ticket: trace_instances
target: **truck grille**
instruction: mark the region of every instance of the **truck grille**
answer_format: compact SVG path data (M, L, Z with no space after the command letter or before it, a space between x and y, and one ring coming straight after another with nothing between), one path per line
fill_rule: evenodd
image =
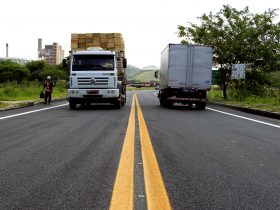
M78 83L79 87L85 86L89 86L93 87L98 86L108 86L108 81L109 79L105 77L93 77L95 78L89 77L78 77L77 80L78 78Z

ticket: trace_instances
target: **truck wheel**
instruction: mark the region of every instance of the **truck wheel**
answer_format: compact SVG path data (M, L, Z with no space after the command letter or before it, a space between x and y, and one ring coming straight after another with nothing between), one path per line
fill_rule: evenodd
M69 99L69 105L71 110L75 110L76 108L76 103L73 99Z
M196 109L199 110L205 110L206 104L207 103L203 102L201 103L197 103L196 105Z
M164 107L165 105L165 99L164 96L163 98L161 94L159 98L160 103L161 104L159 105Z
M122 95L121 100L121 105L124 106L126 101L126 96L124 95Z
M117 99L114 104L116 108L117 109L121 109L122 103L122 98L120 98L120 100Z
M165 102L164 106L167 108L172 108L174 104L173 102L169 100L165 100Z

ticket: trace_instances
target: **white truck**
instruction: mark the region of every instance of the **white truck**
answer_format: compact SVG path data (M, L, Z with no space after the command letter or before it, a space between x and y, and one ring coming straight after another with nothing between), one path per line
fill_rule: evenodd
M121 55L121 52L107 50L103 50L100 48L89 48L86 50L82 50L74 51L70 52L69 60L70 75L69 80L68 97L70 109L76 109L76 104L87 105L94 103L109 103L114 104L117 108L121 108L126 101L125 76L123 73L121 78L118 71L118 63L121 57L122 57L122 63L121 61L122 68L126 68L126 59L124 58Z
M172 107L174 103L179 103L191 106L196 105L196 109L202 110L206 108L207 94L207 90L209 90L211 86L212 53L212 49L210 46L194 45L170 44L161 52L161 58L160 71L154 75L160 79L158 96L161 106L168 107Z

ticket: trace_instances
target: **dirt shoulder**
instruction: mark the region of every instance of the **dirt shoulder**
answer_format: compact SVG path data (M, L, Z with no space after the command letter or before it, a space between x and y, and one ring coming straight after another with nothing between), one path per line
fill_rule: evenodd
M32 106L43 103L43 100L23 100L21 101L0 101L0 111L4 111L14 109L25 107ZM65 96L64 98L57 98L52 100L52 102L66 101L64 100L66 100Z

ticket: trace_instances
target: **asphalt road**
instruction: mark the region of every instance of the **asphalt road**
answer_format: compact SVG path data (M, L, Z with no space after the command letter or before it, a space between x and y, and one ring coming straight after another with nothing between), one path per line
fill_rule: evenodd
M64 102L55 103L50 106L40 105L14 110L0 112L0 209L109 209L116 177L125 139L132 102L132 95L136 92L139 101L155 155L172 209L280 209L280 121L219 107L209 106L204 112L180 106L170 109L160 108L158 100L152 91L129 92L127 104L121 110L117 110L110 106L93 106L72 111ZM138 121L136 119L135 130L133 200L135 209L146 209L148 196L145 192L145 179L143 169L143 156L140 141L142 136ZM138 110L136 117L140 115Z

